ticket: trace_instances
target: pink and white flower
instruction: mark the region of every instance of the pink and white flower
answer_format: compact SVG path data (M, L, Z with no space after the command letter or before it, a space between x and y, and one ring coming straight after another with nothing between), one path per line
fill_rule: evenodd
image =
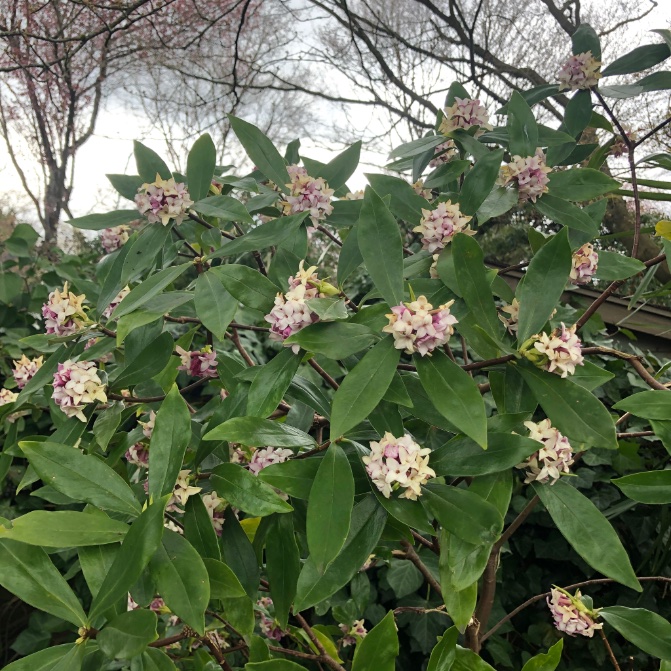
M546 164L546 158L544 153L541 149L537 149L534 156L522 157L518 155L514 155L511 162L502 167L497 182L501 187L513 182L517 183L519 202L534 201L548 191L549 179L547 175L551 170Z
M446 163L447 163L458 154L458 149L454 141L449 139L434 148L434 154L432 159L428 166L434 168Z
M449 200L438 203L434 210L422 209L422 217L419 225L412 230L421 233L423 248L431 253L438 252L451 242L454 236L460 232L474 236L474 231L469 230L468 223L473 217L462 214L458 204Z
M349 192L340 200L347 200L351 201L356 200L363 200L365 194L364 190L358 190L354 192Z
M108 254L113 252L122 247L129 240L129 235L130 227L126 225L121 225L119 226L103 229L100 237L102 246Z
M545 419L537 423L530 421L523 423L529 431L529 438L542 444L543 446L517 467L526 469L525 484L536 482L544 483L550 481L552 485L559 479L562 473L570 473L570 467L573 463L573 449L567 438L551 425L550 419Z
M589 283L592 277L596 273L598 266L598 254L594 249L592 243L584 243L572 256L572 266L570 274L570 279L572 284L580 285Z
M43 364L43 355L33 359L29 359L24 353L19 360L14 360L13 376L19 389L23 389L29 381L37 372Z
M284 215L290 215L302 212L309 212L312 223L316 225L330 215L333 210L331 199L335 190L330 189L323 178L313 178L308 175L306 169L300 166L289 166L288 170L292 182L286 185L290 189L289 194L281 203Z
M142 426L144 435L146 439L151 439L153 431L155 424L156 414L152 409L149 414L149 419L145 422L139 421L138 423Z
M387 315L389 322L381 331L393 334L396 349L402 349L410 355L417 351L421 356L430 355L434 349L447 343L454 332L453 324L458 323L456 318L452 315L449 309L454 301L441 305L436 310L427 300L425 296L419 296L415 301L399 305L392 308L392 313Z
M205 378L217 378L217 364L216 353L212 351L211 347L207 346L200 350L196 351L187 351L177 345L176 350L181 359L181 364L177 370L185 371L190 376Z
M364 625L364 619L355 620L351 626L342 623L338 625L344 635L341 640L343 647L354 645L356 645L358 641L366 636L368 632Z
M125 454L125 457L128 463L143 468L147 468L149 461L149 452L148 447L142 442L138 442L129 447Z
M572 55L564 64L560 70L558 77L560 91L570 89L571 91L589 89L597 85L598 81L602 76L599 70L602 63L594 58L591 51L587 51L576 55Z
M500 312L506 313L508 316L499 313L499 319L502 321L509 333L515 335L518 330L520 304L517 298L513 298L511 305L505 305L500 308Z
M533 362L549 371L560 375L564 378L575 373L575 366L584 364L581 348L582 344L576 333L576 325L567 329L562 322L561 328L556 329L550 334L542 333L532 337L534 350L542 356L535 353L530 357L525 353Z
M392 491L400 488L404 489L399 498L415 500L421 495L421 486L427 483L429 479L435 477L435 471L429 467L430 448L421 448L408 433L398 439L391 432L386 432L380 441L370 441L371 451L369 455L362 457L367 471L373 483L386 498L390 498Z
M184 183L176 183L173 177L166 180L162 179L157 173L155 182L143 184L135 198L135 202L141 214L145 215L149 223L161 222L165 227L172 218L177 225L181 224L189 208L193 203Z
M177 481L173 489L172 496L165 509L169 512L184 512L180 507L185 506L189 497L198 493L203 489L199 487L190 486L191 473L190 469L181 469L179 473Z
M17 392L14 392L9 389L5 388L0 388L0 406L1 406L15 402L19 395Z
M445 108L438 131L446 135L457 129L462 129L467 130L475 125L479 127L474 136L478 137L488 130L492 130L492 126L489 122L489 115L487 109L481 104L480 100L474 99L455 97L455 101L453 105Z
M221 536L224 520L224 511L226 504L226 502L218 497L216 491L202 495L202 500L209 515L215 531L218 536Z
M56 289L49 294L48 301L42 306L42 313L45 323L46 333L61 336L71 335L78 331L86 322L87 318L84 311L83 302L87 299L84 294L77 296L69 290L68 282L65 282L62 292Z
M265 468L273 464L282 463L293 456L292 450L285 448L265 447L256 450L253 454L248 466L249 471L256 475Z
M417 195L426 199L426 200L430 200L432 195L432 190L424 187L424 182L421 178L412 184L413 189Z
M573 597L564 590L552 587L551 594L546 600L554 621L555 627L560 631L572 636L580 635L585 637L592 638L595 631L603 628L603 624L594 622L598 616L599 609L591 610L583 603L579 589Z
M285 635L276 619L270 613L270 609L273 608L273 600L269 597L261 597L256 601L257 611L260 617L260 622L259 624L262 635L268 638L279 641Z
M82 421L88 422L82 410L89 404L99 401L105 403L107 399L104 386L99 376L95 362L89 361L82 361L76 362L69 360L58 364L58 368L53 378L53 392L52 399L68 417L76 417Z
M130 288L127 284L112 300L105 310L103 311L102 316L109 319L115 309L130 292Z

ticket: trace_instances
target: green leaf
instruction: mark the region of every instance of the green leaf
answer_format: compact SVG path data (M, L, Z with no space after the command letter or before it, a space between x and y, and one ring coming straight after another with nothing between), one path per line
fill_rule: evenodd
M210 586L208 572L199 554L189 542L178 533L166 530L163 535L162 542L152 557L149 565L152 576L156 582L156 587L166 604L175 615L202 635L204 631L204 616L210 597Z
M111 659L130 659L142 653L149 644L158 638L157 630L157 617L155 613L149 610L139 609L123 613L112 620L97 635L96 640L102 652Z
M210 592L211 599L221 599L228 598L247 597L246 593L235 574L226 564L220 561L206 558L204 562L209 576Z
M0 273L0 302L10 306L22 293L24 288L24 280L19 275L7 272L9 273Z
M129 281L135 279L144 271L151 268L157 255L162 249L170 234L170 227L163 226L159 221L145 227L133 242L128 241L129 249L123 261L120 282L122 286L127 285Z
M145 567L160 544L164 529L163 524L163 519L165 507L170 496L166 496L151 503L132 524L110 569L92 603L89 615L91 620L104 613L120 598L124 596L140 577Z
M46 552L41 548L10 540L0 539L0 585L27 604L70 622L77 626L87 625L87 619L79 601L65 580L56 568ZM24 667L28 671L38 667Z
M626 552L611 524L588 498L563 480L559 480L552 485L542 485L534 483L534 488L558 529L569 543L588 565L612 579L637 591L642 591ZM604 552L603 548L608 548L608 552Z
M385 617L363 638L357 643L352 664L352 671L394 671L396 659L399 653L399 643L393 611L389 611Z
M663 470L638 473L611 480L627 497L635 501L648 504L664 504L671 503L671 470Z
M296 344L309 352L323 355L331 359L337 360L344 359L370 346L376 339L376 334L368 327L360 324L339 322L325 323L321 322L310 325L302 329L285 340L285 344Z
M308 500L306 528L308 546L310 554L318 572L323 573L338 555L342 549L349 531L354 499L354 480L347 456L339 445L331 443L318 469Z
M459 232L453 237L452 246L454 265L460 292L468 308L476 317L478 324L491 336L497 337L503 331L503 326L498 317L491 289L491 285L486 275L483 252L478 243L473 237Z
M343 435L362 421L373 411L386 392L396 371L396 367L400 357L400 351L395 349L393 339L387 336L374 346L347 375L334 395L331 416L331 437L334 439Z
M150 497L158 498L172 492L182 465L185 452L191 437L191 421L188 406L180 394L177 385L173 385L161 405L156 415L155 426L150 440L149 459L149 493Z
M552 221L584 233L589 234L590 239L594 237L598 234L598 226L589 216L586 212L566 200L557 197L547 192L535 202L534 206L538 211Z
M403 179L389 175L375 174L366 173L366 178L371 186L380 198L390 197L389 210L397 217L414 225L418 225L422 216L422 209L429 207L426 199L418 195L410 184Z
M30 398L33 394L52 382L54 373L57 371L58 364L73 356L73 349L64 344L62 345L47 358L34 376L28 381L15 402L15 409L17 409Z
M399 226L391 213L381 198L371 187L367 187L357 228L357 236L359 247L371 280L386 302L392 306L400 304L403 299L404 290L402 273L403 257L403 246Z
M274 299L278 292L278 288L257 270L241 265L231 264L217 267L213 269L219 276L227 291L243 304L251 308L266 312L271 310L274 304Z
M284 659L273 659L259 662L250 662L245 664L244 671L306 671L306 667L300 665L294 662Z
M301 357L296 354L289 348L284 348L267 363L260 367L249 389L246 413L249 416L266 417L276 410L283 398L301 362Z
M671 54L671 52L668 45L658 43L639 46L611 63L601 71L603 77L636 73L650 68L667 59Z
M478 159L474 166L465 176L458 200L461 212L467 215L474 215L483 204L494 188L498 177L504 153L501 148L487 153Z
M508 104L507 128L509 137L509 150L510 154L524 157L533 156L539 144L538 133L538 125L529 105L518 91L514 91Z
M286 629L291 605L296 595L297 583L301 567L299 550L295 539L293 517L289 515L276 515L271 519L271 523L266 540L266 569L268 574L276 619L278 620L282 629Z
M566 106L562 130L567 130L571 137L578 137L591 122L593 113L591 99L591 92L584 90L573 93L573 95ZM550 173L554 175L559 173Z
M152 648L148 648L140 657L136 657L131 663L131 671L176 671L176 667L168 655L160 649Z
M438 520L442 527L465 541L478 545L490 544L498 538L503 527L503 519L496 508L476 494L468 490L445 485L431 484L422 489L423 493L421 499L422 504L429 513Z
M439 641L433 649L428 664L427 671L450 671L454 662L456 650L456 645L459 633L456 627L450 627L439 639Z
M359 248L358 237L358 229L355 225L350 230L342 245L338 259L337 276L338 285L342 286L349 277L363 262L363 257ZM360 201L351 201L355 203Z
M127 515L136 516L141 512L140 505L128 484L111 468L96 456L84 454L79 450L69 446L48 442L34 442L24 441L19 444L27 458L44 483L75 500L86 502L104 509L113 510Z
M173 175L165 163L158 154L148 147L138 141L134 141L134 154L139 175L144 182L151 183L155 181L157 174L164 179L168 179Z
M96 419L92 430L98 444L103 451L107 450L109 443L120 423L122 414L124 407L122 402L112 402L109 407L101 412ZM70 448L82 434L78 434L77 430L73 426L73 434L78 437L73 441L67 439L66 443ZM80 421L80 428L82 423Z
M348 315L344 299L335 297L329 297L325 298L319 298L307 299L306 303L310 310L317 314L321 321L334 321L347 319Z
M46 648L40 651L17 660L4 667L4 671L53 671L57 664L77 647L71 643Z
M234 318L238 308L238 302L226 291L219 275L215 272L209 270L199 276L196 282L195 293L195 304L196 314L206 328L214 334L218 339L223 340L225 336L226 330Z
M478 583L474 582L473 584L459 591L452 589L448 586L442 586L442 593L447 612L457 628L462 633L464 633L472 617L475 610L477 599Z
M272 464L261 470L257 477L263 481L295 498L308 501L312 486L321 462L320 458L309 458L305 459L291 459L282 463Z
M518 341L521 345L532 335L538 333L549 319L565 288L572 266L572 256L567 229L563 229L545 243L532 258L523 281L519 283L517 292L520 305L518 332Z
M228 507L224 514L224 523L222 528L221 545L223 560L233 571L249 597L256 600L260 577L257 557L253 546L232 510Z
M671 393L661 390L651 390L634 394L620 401L612 407L616 410L621 410L646 419L659 420L668 420L671 416Z
M200 496L192 496L188 498L185 508L184 523L184 536L203 558L211 558L217 560L221 560L221 554L216 533L214 529L212 521Z
M96 595L106 576L120 548L120 544L114 544L110 545L82 547L77 550L80 563L86 582L93 597Z
M136 209L130 210L117 210L113 212L92 214L68 220L69 224L76 228L88 230L95 230L97 231L130 223L141 218L140 212Z
M424 188L438 188L442 190L446 190L447 185L459 178L462 173L470 166L470 161L466 160L461 160L455 159L441 165L431 172L424 181Z
M409 561L392 558L387 572L385 577L398 600L416 591L424 582L424 578L417 568Z
M428 135L418 139L398 146L389 154L389 158L407 158L423 154L429 150L434 148L445 141L445 137L441 135Z
M345 185L346 181L350 178L355 171L359 163L361 148L361 141L357 141L331 160L326 164L322 166L314 177L321 177L327 182L330 188L336 190Z
M256 168L266 177L275 183L280 190L287 192L286 184L291 182L283 159L272 143L262 131L252 124L229 114L228 118L232 129Z
M111 388L118 389L124 389L148 380L162 371L168 363L173 352L174 344L173 337L169 332L165 331L157 338L144 347L141 352L127 363L113 379L110 384Z
M589 391L591 391L603 385L615 377L614 373L612 373L589 361L585 361L582 366L578 366L571 377L571 381L583 387Z
M599 250L598 255L598 267L596 276L600 279L610 281L629 278L645 270L645 265L640 261L620 253Z
M415 357L415 361L422 386L430 396L437 410L461 431L471 438L483 449L487 449L487 430L485 405L477 385L470 376L441 351L436 350L430 357Z
M440 546L439 567L441 587L444 590L449 588L458 591L465 589L479 580L485 570L491 551L491 544L482 545L470 543L441 528L440 533Z
M216 467L212 472L210 480L217 493L231 504L253 516L263 517L275 513L285 513L290 512L294 509L273 491L272 487L264 483L241 465L232 463L224 463Z
M570 201L583 201L593 199L616 190L621 186L620 182L600 171L589 168L573 168L563 171L556 171L549 174L549 194Z
M563 639L561 639L551 647L547 653L541 653L528 660L522 669L522 671L555 671L560 661L563 648Z
M207 432L203 437L204 440L222 440L239 443L251 447L270 446L279 447L304 447L311 448L315 446L314 439L306 433L288 425L270 420L250 417L234 417Z
M614 628L627 640L649 655L668 661L671 660L671 624L658 614L642 608L629 608L621 606L611 606L601 609L600 614L603 619Z
M142 178L138 175L112 174L106 174L106 176L115 190L123 197L128 200L133 201L139 190L142 186L143 182Z
M476 214L479 225L482 225L491 219L503 215L515 206L518 202L518 190L514 188L495 187L490 193L478 209Z
M188 188L191 200L196 202L204 198L208 195L209 190L214 173L216 164L216 148L209 133L205 133L198 138L189 152L187 159L187 168L186 172Z
M204 215L217 218L226 221L244 222L250 224L254 224L254 220L243 203L233 197L224 195L217 195L201 199L192 206L192 209ZM225 248L221 247L211 255L214 257L220 251ZM239 240L241 244L246 235Z
M128 526L124 523L109 518L75 511L56 511L34 510L11 521L12 526L8 529L0 525L0 539L6 538L37 546L60 548L107 544L121 541L128 530Z
M563 379L555 374L539 370L531 366L519 365L518 370L534 394L540 405L555 427L568 438L575 449L581 446L603 447L613 450L617 445L613 420L610 414L600 401L587 390L568 379Z
M599 38L593 27L587 23L581 23L571 37L573 54L577 55L588 51L592 51L592 56L597 60L601 60L601 48Z

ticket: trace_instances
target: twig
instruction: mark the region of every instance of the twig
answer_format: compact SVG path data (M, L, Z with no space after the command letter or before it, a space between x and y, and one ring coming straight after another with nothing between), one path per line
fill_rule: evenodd
M180 240L184 242L185 246L190 250L194 257L200 258L201 254L185 239L184 235L180 232L176 226L171 230Z
M605 647L609 657L616 671L621 671L620 667L615 656L611 647L603 630L604 629L598 629L600 635Z
M173 644L181 641L190 637L183 632L169 637L168 637L154 641L148 644L150 648L151 647L156 648L166 647Z
M442 596L441 587L439 582L435 578L428 568L421 560L419 556L411 544L407 540L402 540L401 543L405 550L405 554L404 558L412 562L415 566L422 574L428 584L436 591L439 596Z
M304 619L300 613L295 613L294 616L317 649L320 653L320 661L321 661L335 671L346 671L343 667L331 657L328 654L321 642L305 619Z
M309 365L326 381L328 385L332 387L334 390L338 390L339 386L337 382L313 359L315 358L309 358L308 361Z
M151 403L163 401L165 399L165 395L150 397L140 397L126 396L115 394L107 394L108 399L113 400L123 401L127 403ZM179 393L183 395L203 385L210 380L207 378L202 378L197 381L179 390Z
M241 343L239 337L238 333L236 328L232 328L232 333L228 333L226 334L231 340L234 344L236 348L247 364L247 365L251 367L256 365Z
M316 228L325 235L336 244L342 248L343 242L340 240L323 226L324 225L319 224Z

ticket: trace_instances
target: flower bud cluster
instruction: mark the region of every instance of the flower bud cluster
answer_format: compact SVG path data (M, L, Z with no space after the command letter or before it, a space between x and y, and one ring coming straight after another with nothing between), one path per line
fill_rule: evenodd
M533 454L523 463L517 467L526 469L525 483L538 482L542 483L549 482L553 484L559 479L562 473L570 473L570 467L573 463L573 449L567 438L551 425L550 419L545 419L537 423L530 421L523 423L529 431L529 438L542 443L543 447Z
M202 488L189 485L192 472L188 469L183 469L179 471L178 479L173 489L172 495L165 509L169 512L177 512L182 513L183 511L180 507L185 506L189 497L200 492Z
M149 450L147 445L142 442L137 442L128 448L124 456L129 464L137 466L141 468L147 468L149 463Z
M130 288L127 284L112 300L105 310L103 311L102 316L109 319L115 309L130 292Z
M428 166L434 168L446 163L447 163L458 154L458 150L454 140L449 139L434 148L434 154L432 159Z
M111 253L122 247L129 240L129 235L130 227L126 225L119 225L119 226L103 229L100 237L101 243L106 253Z
M444 114L439 127L439 132L446 135L457 129L462 129L467 130L475 125L479 127L475 134L475 138L481 135L487 130L492 130L492 126L489 122L489 115L487 109L481 104L480 100L474 99L455 97L454 104L444 109Z
M603 624L595 622L599 611L588 608L582 600L580 590L576 591L575 596L572 596L562 589L552 587L551 594L546 600L554 621L555 627L560 631L572 636L580 635L585 637L592 638L595 631L603 628Z
M259 624L262 635L266 637L277 641L281 640L284 635L284 633L276 619L271 616L269 611L273 606L273 600L269 597L262 597L257 600L256 604L259 609L260 622Z
M428 466L430 449L420 447L408 433L398 439L391 432L386 432L380 441L371 441L370 445L371 451L369 455L362 457L367 471L373 483L386 498L390 498L392 491L400 488L404 490L399 497L415 500L421 495L421 486L427 483L429 479L435 477L435 471Z
M61 336L71 335L79 330L87 320L84 310L83 303L86 299L84 294L77 296L69 290L68 282L65 282L62 292L57 289L50 293L47 301L42 308L42 313L45 323L46 333Z
M428 301L425 296L419 296L415 301L392 307L392 313L385 315L390 321L382 330L393 335L396 349L402 349L409 354L417 352L422 356L429 354L436 348L447 343L454 332L453 324L458 323L456 318L452 315L449 309L454 301L441 305L436 310Z
M155 424L156 414L152 409L149 414L149 419L145 422L139 421L138 423L142 426L144 435L146 439L151 439L153 431Z
M475 233L468 228L468 222L473 218L462 214L458 204L448 200L439 203L434 210L422 209L422 217L418 226L412 230L422 235L423 248L431 253L438 252L451 242L454 236L461 231L470 235Z
M504 316L503 314L499 314L499 318L505 326L509 333L516 335L518 328L520 305L518 298L513 298L511 305L505 305L500 308L500 311L507 314L509 316Z
M58 364L58 368L53 378L53 392L52 399L68 417L76 417L82 421L88 421L83 412L86 405L91 404L97 401L106 402L105 388L99 376L95 362L89 361L82 361L76 362L69 360Z
M135 198L136 205L141 214L145 215L150 223L161 222L165 227L172 218L177 225L181 224L189 208L193 203L184 183L176 183L173 177L166 180L162 179L157 173L155 182L143 184Z
M502 167L497 182L501 187L513 182L517 183L519 202L534 201L548 191L549 179L547 175L551 170L546 164L546 158L544 152L538 148L533 156L523 157L516 155L512 156L512 161Z
M43 356L40 356L34 359L29 359L24 353L19 360L14 360L13 376L19 389L23 389L29 381L37 372L43 364Z
M255 450L248 466L249 471L256 475L265 468L273 464L282 463L293 456L292 450L285 448L266 447Z
M344 635L341 640L343 648L345 647L357 644L358 640L365 637L368 632L364 625L364 619L353 621L352 625L340 624L338 626Z
M203 495L202 500L209 515L215 531L218 536L221 536L224 520L224 510L226 506L226 502L222 499L218 497L216 491Z
M584 365L583 356L581 352L582 343L576 334L576 326L569 327L568 330L562 322L561 328L555 329L551 334L541 333L534 336L527 343L533 343L533 349L528 348L526 342L522 349L525 356L536 365L559 375L564 378L575 373L575 366Z
M216 354L210 346L205 346L203 349L195 351L187 351L177 345L176 350L180 356L181 364L176 370L185 371L189 376L204 378L217 378L217 363Z
M347 201L363 200L365 194L364 190L358 190L353 192L349 192L342 198L339 200L349 200Z
M330 215L333 210L331 199L335 190L330 189L323 178L314 178L308 175L306 169L300 166L289 166L287 170L291 178L291 182L286 185L290 190L289 195L281 203L283 207L283 214L288 215L309 211L312 223L316 225Z
M426 200L430 200L432 195L432 190L424 187L424 182L421 178L412 184L412 187L415 193Z
M10 390L6 388L0 388L0 406L6 405L15 402L19 394Z
M594 58L591 51L587 51L570 57L561 68L558 77L560 91L570 89L571 91L589 89L597 85L598 81L603 75L598 71L602 63Z
M592 243L584 243L572 256L572 267L570 273L570 279L572 284L579 285L589 283L593 275L597 272L599 254L594 249Z

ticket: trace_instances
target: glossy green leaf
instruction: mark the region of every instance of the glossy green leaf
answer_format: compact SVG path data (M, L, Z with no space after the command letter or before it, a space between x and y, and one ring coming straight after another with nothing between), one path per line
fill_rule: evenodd
M572 168L568 170L551 172L548 176L549 180L548 188L550 195L570 201L584 201L593 199L616 190L621 186L620 182L600 171L589 168Z
M173 175L165 163L156 152L138 141L134 141L134 155L139 175L141 179L148 183L153 183L156 179L157 175L164 179L168 179Z
M222 599L229 598L246 597L247 595L239 580L231 569L224 563L220 561L206 558L204 562L209 576L210 592L211 599Z
M115 389L124 389L150 379L164 369L173 353L174 343L172 335L166 331L157 338L151 342L134 358L129 361L112 380L111 387Z
M513 155L525 156L533 156L539 144L537 123L529 105L518 91L513 91L507 106L508 111L507 126L509 141L508 151Z
M614 373L588 361L585 361L582 366L577 366L575 372L571 377L571 381L581 386L589 391L591 391L603 385L615 377Z
M112 620L98 633L96 640L102 652L111 659L130 659L142 653L149 644L158 638L157 629L157 617L155 613L149 610L139 609L123 613Z
M343 450L339 445L332 443L321 462L312 487L308 501L306 526L308 549L318 572L323 574L342 549L349 531L354 498L354 481L350 464Z
M474 582L473 584L459 591L455 590L448 586L442 588L442 592L443 598L447 612L457 628L462 633L464 633L474 613L477 601L478 583Z
M521 345L532 335L538 333L549 319L563 292L572 267L572 254L567 229L564 229L548 240L532 258L523 281L519 283L517 291L520 308L518 330L518 341Z
M416 193L413 187L403 179L389 175L367 173L366 178L377 194L382 198L389 196L389 208L395 216L414 225L418 225L422 215L422 208L429 208L426 199Z
M247 407L246 412L248 416L252 416L265 418L275 411L282 400L301 362L301 357L296 354L289 348L285 348L278 353L267 363L259 368L258 372L249 389Z
M282 463L272 464L261 470L257 477L263 481L295 498L308 500L312 486L321 462L320 458L309 458L305 459L291 459Z
M104 509L113 510L127 515L136 516L141 512L140 505L128 484L116 472L97 457L85 454L70 446L47 442L21 442L20 446L29 461L44 483L75 500L86 502Z
M451 627L440 637L439 641L432 650L428 664L427 671L450 671L454 662L456 650L456 644L458 639L459 633L456 627Z
M191 422L190 413L186 404L179 392L177 385L173 385L161 405L156 415L155 424L150 441L149 458L149 496L158 498L168 493L172 492L183 463L184 455L191 436Z
M190 496L186 502L184 520L184 536L189 543L195 548L200 556L204 558L211 558L217 560L221 560L221 554L216 533L213 526L212 520L203 502L201 496Z
M546 193L534 203L534 207L542 214L551 220L569 228L588 234L590 238L595 237L598 233L598 227L588 214L578 207L570 202L557 197L549 193Z
M440 533L440 545L439 568L441 586L443 590L450 589L457 591L464 590L474 583L478 581L484 572L491 552L491 544L475 544L465 541L456 535L441 528Z
M301 567L299 550L294 533L293 519L291 515L277 515L272 518L266 541L266 568L271 588L271 596L273 600L275 616L279 622L282 629L286 629L291 605L296 595L297 583Z
M144 182L139 175L107 174L104 176L106 176L115 190L123 197L128 200L134 201L135 197Z
M338 285L342 286L347 279L351 276L363 262L363 257L360 250L358 240L358 229L355 225L350 230L342 245L338 259L337 276ZM360 201L351 201L355 203Z
M170 234L170 227L164 226L158 221L145 227L134 241L126 243L131 246L124 258L121 272L120 283L124 287L129 281L134 280L142 273L153 266L156 257L163 247Z
M209 270L199 276L196 283L194 299L196 314L206 328L214 334L218 339L223 340L228 327L233 320L238 309L238 301L226 291L219 275L215 272Z
M189 542L179 534L166 529L163 535L162 542L152 557L149 565L152 576L155 580L157 591L174 614L202 635L204 631L204 616L210 597L210 586L208 572L199 554Z
M555 671L560 661L563 648L563 639L561 639L551 647L547 653L541 653L528 660L522 669L522 671Z
M124 407L122 402L112 402L106 409L99 413L94 423L92 431L100 448L105 452L120 423L122 414ZM67 436L66 443L67 446L72 447L83 433L73 427L73 432ZM77 436L73 442L71 436ZM82 423L80 421L80 428Z
M347 319L348 314L344 298L332 297L325 298L315 298L306 300L306 305L323 321L330 322Z
M605 251L599 250L598 266L596 276L600 279L610 281L629 278L645 270L645 266L642 262L638 260L617 252Z
M337 322L327 323L320 322L307 326L285 340L286 344L296 344L309 352L323 355L331 359L337 360L346 358L370 346L376 340L376 334L369 328L361 324Z
M431 149L445 142L444 136L440 135L428 135L418 139L398 146L389 154L389 158L406 158L422 154Z
M592 56L597 60L601 60L601 47L599 38L593 27L587 23L581 23L571 37L573 54L577 55L588 51L592 51Z
M621 606L610 606L601 609L600 616L627 640L649 655L671 662L671 624L658 614L642 608L629 608Z
M394 671L396 658L399 652L399 643L393 611L389 611L385 617L362 639L357 643L352 664L352 671Z
M87 230L95 230L97 231L116 226L127 224L142 217L136 208L131 210L117 210L113 212L92 214L68 220L68 224L76 228Z
M272 487L263 482L241 465L232 463L224 463L216 467L212 472L210 480L217 493L232 505L253 516L261 517L275 513L290 513L293 509L290 505L274 492Z
M470 167L470 161L455 159L439 166L426 177L423 184L425 188L439 188L445 191L448 184L458 179L465 170Z
M671 470L664 470L662 471L651 471L627 475L623 477L611 480L627 497L635 501L648 504L664 504L671 503Z
M518 189L511 187L506 188L502 187L496 187L490 193L478 209L476 214L479 226L493 218L501 216L513 208L518 202Z
M563 480L559 480L552 485L533 484L534 488L558 529L575 550L591 567L609 577L637 591L641 590L628 556L611 524L587 497ZM602 548L608 548L608 552L604 552Z
M602 76L606 77L608 76L630 74L642 71L650 68L667 59L671 54L671 52L668 45L658 43L639 46L631 51L610 63L607 67L602 70Z
M206 216L214 217L226 221L244 222L252 225L254 221L251 215L243 203L231 196L223 195L218 195L205 198L193 204L193 209ZM223 251L223 246L211 255L216 256L218 252ZM237 241L241 244L247 244L242 242L244 237Z
M361 141L357 141L320 168L314 177L322 177L328 184L330 188L336 190L345 185L346 181L350 178L355 171L359 163L361 148Z
M192 201L196 202L204 198L208 195L209 190L214 173L216 164L216 149L213 141L209 133L205 133L198 138L192 147L187 158L187 167L186 172L189 194Z
M590 123L593 115L591 97L591 93L585 90L581 90L575 92L566 106L562 130L566 130L572 137L578 137ZM570 154L567 160L571 158Z
M651 390L637 393L616 403L613 407L617 410L627 412L642 418L656 420L667 420L671 418L671 393L661 390Z
M222 529L221 541L222 557L226 565L232 570L249 597L256 600L260 577L258 562L254 548L241 526L234 513L229 507L225 512L225 520Z
M258 447L271 445L275 447L304 447L311 448L315 446L314 439L304 432L282 423L264 419L249 417L235 417L213 428L203 436L203 440L224 440L243 444L250 447Z
M144 651L140 657L136 657L131 663L131 671L176 671L176 667L168 655L160 649L153 648L149 648Z
M331 439L341 436L365 419L376 406L385 394L396 371L396 366L400 358L400 351L394 348L394 339L386 337L376 344L347 375L334 395L331 416Z
M243 304L251 308L267 312L272 309L278 288L257 270L241 265L230 264L217 267L213 269L219 276L227 291Z
M284 659L271 659L266 661L256 662L250 662L245 665L244 670L247 671L306 671L306 667L292 661Z
M484 449L487 449L487 431L485 405L477 385L471 377L442 352L437 350L431 357L414 357L417 369L422 385L440 413Z
M79 560L86 582L93 597L95 597L112 565L120 549L120 544L108 544L110 545L81 547L77 549Z
M503 158L503 149L498 149L487 153L478 159L474 167L465 176L458 201L460 209L465 215L474 215L483 204L495 186Z

